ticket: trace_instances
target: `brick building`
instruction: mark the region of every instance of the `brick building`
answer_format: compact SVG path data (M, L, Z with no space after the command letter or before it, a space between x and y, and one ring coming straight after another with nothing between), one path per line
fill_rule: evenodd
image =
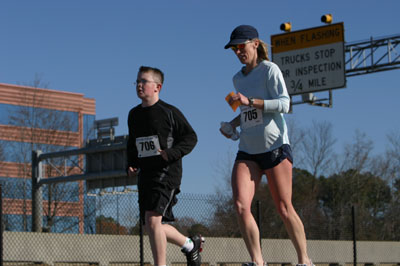
M6 231L31 231L31 156L32 150L40 150L44 153L84 147L86 140L94 138L93 123L95 119L95 99L85 98L83 94L66 92L46 89L0 83L0 181L2 185L3 199L3 217ZM44 189L43 223L50 232L84 233L85 215L86 209L84 205L84 185L82 181L49 186ZM58 176L62 173L81 173L83 168L83 159L78 157L70 160L47 162L44 167L44 177Z

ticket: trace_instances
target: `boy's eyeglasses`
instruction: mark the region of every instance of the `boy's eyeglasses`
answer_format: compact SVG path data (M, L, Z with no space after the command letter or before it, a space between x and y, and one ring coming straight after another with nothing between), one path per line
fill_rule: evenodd
M244 49L246 44L252 42L249 40L245 42L240 44L234 45L230 47L232 50L236 52L236 51L240 49Z
M138 86L140 84L145 85L145 84L150 82L157 83L159 82L157 82L144 79L138 79L138 81L137 79L135 83L134 81L134 86Z

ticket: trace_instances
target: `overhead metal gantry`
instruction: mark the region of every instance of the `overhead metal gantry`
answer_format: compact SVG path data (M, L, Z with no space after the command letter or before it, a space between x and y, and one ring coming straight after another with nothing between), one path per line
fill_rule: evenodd
M400 34L390 36L375 38L372 37L368 40L350 42L345 44L345 74L346 78L356 76L391 70L400 69ZM330 89L328 98L322 98L318 99L313 93L302 94L302 101L293 102L292 105L302 104L306 103L317 106L328 107L332 107L332 92Z
M374 39L372 36L369 40L346 43L345 47L346 59L346 77L349 77L396 69L400 69L400 53L396 51L396 47L398 47L400 43L400 35L392 35L394 36L383 37Z

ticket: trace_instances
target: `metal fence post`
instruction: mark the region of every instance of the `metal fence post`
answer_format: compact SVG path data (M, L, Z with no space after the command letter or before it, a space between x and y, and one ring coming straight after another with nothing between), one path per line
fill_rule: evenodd
M259 228L259 233L260 247L262 247L262 228L261 223L262 225L261 220L261 213L260 200L257 200L256 203L257 220L258 230Z
M139 210L139 235L140 257L140 266L144 266L144 256L143 235L143 220Z
M353 265L356 266L357 266L357 255L356 238L356 231L355 214L355 208L356 207L352 206L352 224L353 242L353 258L354 260Z
M41 186L39 182L42 178L42 164L39 160L39 156L40 156L42 152L38 150L39 151L32 151L32 232L42 232L43 225L43 205L42 190Z

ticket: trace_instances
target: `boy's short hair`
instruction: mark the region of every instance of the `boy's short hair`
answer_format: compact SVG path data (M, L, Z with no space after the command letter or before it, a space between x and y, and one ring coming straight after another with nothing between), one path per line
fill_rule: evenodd
M158 78L160 83L163 84L164 80L164 74L160 69L147 66L141 66L139 70L139 73L143 73L152 72L153 75L157 78Z

